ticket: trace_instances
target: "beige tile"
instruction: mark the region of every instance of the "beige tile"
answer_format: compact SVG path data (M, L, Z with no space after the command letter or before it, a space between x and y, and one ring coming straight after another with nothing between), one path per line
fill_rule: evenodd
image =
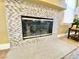
M7 56L6 59L59 59L71 51L77 47L71 44L69 44L59 39L54 40L50 39L52 40L48 40L44 39L45 40L40 41L42 40L38 41L38 44L37 41L35 41L31 43L26 44L28 43L26 42L21 45L22 46L17 46L17 47L11 50L10 51Z

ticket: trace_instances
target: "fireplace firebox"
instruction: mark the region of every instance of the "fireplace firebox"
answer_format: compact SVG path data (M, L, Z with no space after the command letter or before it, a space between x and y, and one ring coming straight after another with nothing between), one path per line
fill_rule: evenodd
M26 16L21 16L22 23L22 27L23 39L30 38L38 37L50 35L52 34L53 24L53 19L51 18L44 18L40 17Z

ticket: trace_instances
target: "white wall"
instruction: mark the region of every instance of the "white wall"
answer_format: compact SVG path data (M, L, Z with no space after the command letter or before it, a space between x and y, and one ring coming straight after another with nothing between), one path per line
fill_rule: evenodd
M66 4L67 4L67 8L64 12L64 23L72 23L74 18L75 13L76 1L77 0L65 0Z

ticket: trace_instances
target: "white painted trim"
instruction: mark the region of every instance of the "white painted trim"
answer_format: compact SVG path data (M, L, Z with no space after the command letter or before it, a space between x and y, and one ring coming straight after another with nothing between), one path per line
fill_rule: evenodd
M10 47L10 43L5 43L7 44L0 44L0 50L9 49Z
M57 35L58 38L62 37L68 34L66 32L65 34L61 34Z
M65 34L58 34L57 36L58 38L62 37L66 35L68 35L68 33L63 33ZM70 33L70 34L74 34L72 33L74 32Z

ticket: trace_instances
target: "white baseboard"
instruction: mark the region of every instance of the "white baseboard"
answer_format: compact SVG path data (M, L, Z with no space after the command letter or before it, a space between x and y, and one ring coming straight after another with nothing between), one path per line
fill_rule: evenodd
M9 49L10 47L10 43L5 43L7 44L0 44L0 50Z
M61 34L57 35L58 38L62 37L68 34L66 32L65 34Z
M65 34L58 34L57 36L58 38L68 35L68 33L63 33ZM74 34L74 32L73 32L69 34Z

